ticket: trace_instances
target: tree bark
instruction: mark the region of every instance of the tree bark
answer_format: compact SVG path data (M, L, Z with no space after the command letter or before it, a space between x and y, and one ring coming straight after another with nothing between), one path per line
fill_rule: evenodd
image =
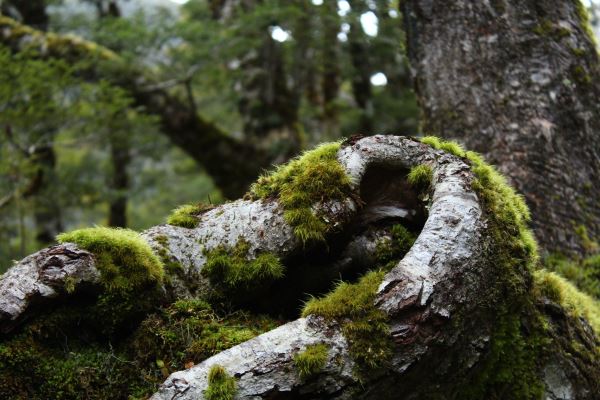
M469 398L467 389L474 389L474 398L535 398L526 388L534 377L548 399L594 399L599 390L600 360L597 337L589 325L533 286L529 258L512 241L521 233L497 231L498 217L489 211L489 193L477 191L480 177L471 170L470 162L406 137L375 136L348 141L337 153L337 159L352 182L352 194L334 203L314 203L313 208L323 220L336 221L340 232L325 236L335 260L327 266L333 273L327 276L329 283L342 273L349 252L333 250L341 232L346 232L347 250L351 243L361 243L360 254L376 251L374 239L366 239L365 230L395 216L412 214L409 200L415 191L402 185L406 170L428 164L432 172L430 189L421 194L428 202L428 218L411 250L386 274L374 295L374 307L386 316L386 340L390 340L391 356L383 369L375 369L366 375L356 373L361 361L354 355L344 319L329 319L313 314L289 323L214 356L189 369L172 374L152 399L201 399L208 386L208 371L218 364L236 379L237 398L299 398L374 399ZM248 243L250 256L265 252L277 255L288 267L288 278L278 281L274 289L289 291L299 273L288 262L303 253L314 264L323 253L310 253L286 220L279 199L241 200L215 208L198 217L198 226L192 229L165 225L155 227L141 234L156 249L165 248L166 257L180 262L184 270L163 288L166 298L204 297L212 290L211 282L202 274L210 250L223 246L232 247L242 239ZM19 262L0 278L0 329L7 333L53 301L70 297L64 289L66 280L87 288L99 285L100 277L92 254L69 243L43 250ZM300 377L293 358L312 344L324 344L328 350L324 367L309 379ZM366 260L360 267L364 270L374 263ZM492 378L483 373L491 367ZM504 374L516 371L508 380ZM527 369L515 361L526 363Z
M537 238L547 252L560 252L572 255L584 255L593 250L593 240L600 238L600 209L596 200L600 195L600 136L600 67L598 53L585 16L585 7L577 0L452 2L421 0L401 1L407 40L407 47L423 117L423 131L428 134L457 139L473 150L483 153L489 161L507 175L519 191L524 194L533 214L533 225Z
M269 165L271 161L267 154L249 144L236 140L220 130L217 126L198 115L196 109L186 102L172 95L145 72L126 64L118 55L103 47L80 39L44 33L24 26L4 16L0 16L0 43L15 51L30 51L34 57L56 58L80 66L79 72L89 80L106 79L112 84L124 88L133 98L135 105L142 107L147 113L157 115L160 121L161 131L170 138L172 142L198 162L214 180L226 198L235 198L241 196L263 168Z

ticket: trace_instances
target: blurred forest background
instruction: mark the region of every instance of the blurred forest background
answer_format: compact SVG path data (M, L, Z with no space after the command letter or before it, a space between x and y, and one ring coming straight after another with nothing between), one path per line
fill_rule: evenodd
M11 263L52 242L59 232L92 225L110 225L141 229L161 223L177 204L199 202L218 203L243 195L248 184L264 169L284 161L319 142L336 140L356 134L388 133L418 135L419 113L403 48L404 41L397 0L242 0L233 8L229 2L217 0L13 0L0 2L2 14L41 32L54 32L69 40L48 40L48 45L69 56L53 60L25 52L14 53L0 44L0 273ZM67 47L83 43L72 35L76 35L113 51L108 53L96 46L81 46L75 57ZM587 1L595 30L599 27L600 6Z

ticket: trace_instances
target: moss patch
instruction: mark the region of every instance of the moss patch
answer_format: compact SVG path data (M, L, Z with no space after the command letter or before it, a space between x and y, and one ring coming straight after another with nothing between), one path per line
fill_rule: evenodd
M321 343L307 346L305 350L294 355L293 361L299 373L300 377L304 380L316 375L325 367L327 361L329 349L327 345Z
M311 207L320 202L341 201L351 195L351 188L350 181L337 159L337 153L340 147L340 143L330 143L321 145L315 149L307 152L285 165L279 167L269 174L262 176L251 186L248 197L252 199L260 199L277 198L284 210L284 218L294 229L294 234L304 242L311 241L323 241L331 225L318 216Z
M582 260L571 260L561 255L553 254L544 259L544 266L550 271L556 272L577 286L582 291L590 295L600 301L600 255L591 256Z
M433 179L433 171L431 166L424 164L412 167L407 177L409 183L414 187L420 190L424 190L430 187Z
M132 230L100 227L82 229L58 235L57 240L61 243L71 242L76 244L80 247L94 253L96 260L96 266L101 273L102 282L109 291L129 290L145 286L149 283L162 281L164 274L162 263L154 253L148 243L136 232Z
M213 365L209 371L208 376L208 387L204 393L206 400L232 400L237 392L237 386L235 378L231 377L223 367L218 365Z
M384 271L372 271L363 276L358 282L353 284L342 282L330 293L322 298L312 298L305 305L302 315L307 316L311 314L322 316L330 320L337 320L341 325L342 331L348 342L350 353L358 368L355 372L360 379L375 371L384 368L388 365L392 352L392 344L389 334L389 327L387 323L387 317L384 312L375 307L374 303L377 290L385 275Z
M542 295L561 305L570 315L577 318L581 317L586 319L590 324L595 332L600 332L600 302L592 297L581 292L570 282L566 279L555 273L544 270L537 270L534 275L536 290Z
M201 272L209 278L212 283L230 291L241 289L247 290L258 287L262 284L274 281L283 277L285 270L278 257L271 253L260 253L253 259L249 259L249 243L241 238L234 247L230 248L222 245L206 252L206 262Z
M392 269L401 258L410 250L416 239L415 235L409 231L402 224L395 224L390 229L391 240L380 240L376 246L376 257L378 264L383 270L388 271Z
M214 208L214 206L201 203L196 204L188 204L177 207L169 216L167 219L167 224L187 228L195 228L199 224L200 220L199 216L208 211Z

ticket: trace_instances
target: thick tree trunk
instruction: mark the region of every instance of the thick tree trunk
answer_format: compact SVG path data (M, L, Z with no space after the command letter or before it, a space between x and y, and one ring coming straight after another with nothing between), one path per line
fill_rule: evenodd
M525 196L532 211L535 234L546 251L582 255L594 249L592 240L600 238L600 209L597 200L600 196L600 104L600 65L597 50L585 16L585 7L577 0L518 1L514 0L449 2L434 0L409 0L401 2L407 36L407 47L423 115L423 129L425 133L459 140L469 147L484 154L489 161L499 167Z
M48 34L26 27L4 16L0 16L0 43L15 51L31 51L32 56L39 57L57 58L81 66L80 73L90 79L106 79L112 84L124 88L134 100L136 105L142 107L147 113L159 116L162 132L169 137L174 144L180 147L200 164L212 178L227 198L235 198L241 196L263 168L272 164L267 154L249 144L238 141L224 133L214 124L202 118L193 106L169 93L143 71L128 65L114 53L107 49L90 42L71 37L63 37L53 34ZM86 69L81 65L82 61L88 61Z
M427 203L428 216L417 239L406 255L372 288L345 300L351 303L367 296L357 314L332 317L315 306L306 316L214 356L193 367L169 376L153 399L199 399L213 383L210 371L219 365L235 378L236 398L337 398L341 399L428 398L511 398L594 399L599 391L600 373L599 339L583 317L561 300L551 287L538 280L544 273L532 269L536 257L523 222L526 216L514 194L474 155L452 147L451 151L469 158L460 158L406 137L375 136L346 142L337 153L337 161L350 179L350 192L333 201L317 201L310 206L321 221L328 221L330 229L325 236L330 253L325 257L322 246L304 244L288 221L286 199L271 194L262 200L242 200L220 206L197 217L197 227L156 226L142 235L165 261L177 261L182 268L163 285L164 298L209 297L215 283L204 275L213 251L247 242L249 259L267 253L277 256L287 267L285 276L264 289L279 303L290 302L283 294L293 292L296 304L311 288L297 282L302 275L315 273L311 280L332 281L346 275L348 261L360 254L359 271L377 263L367 256L378 252L377 237L368 233L390 220L409 222L405 217L418 215L418 196ZM0 330L9 332L49 304L69 297L74 292L100 286L102 278L95 256L70 242L41 251L21 261L0 278ZM298 358L306 348L319 344L326 349L324 362L308 376L299 373ZM405 173L411 169L412 186L405 183ZM415 180L416 170L432 180ZM316 262L325 272L307 269ZM451 149L448 144L433 143L437 147ZM279 305L269 301L271 311ZM304 258L306 263L292 262Z

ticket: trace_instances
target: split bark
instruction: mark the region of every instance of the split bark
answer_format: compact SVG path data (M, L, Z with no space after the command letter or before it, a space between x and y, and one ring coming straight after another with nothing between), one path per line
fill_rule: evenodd
M488 217L471 185L474 177L467 162L409 138L386 136L373 136L348 143L338 152L338 160L352 179L355 195L335 204L318 204L314 206L326 219L339 221L342 230L358 221L378 222L376 217L363 218L366 212L383 218L407 213L401 198L408 193L388 194L386 213L356 203L367 179L377 179L377 174L369 174L373 169L382 168L390 173L385 178L401 177L399 172L424 163L433 168L433 191L427 220L417 240L409 252L385 277L378 290L376 306L389 317L390 337L395 345L389 369L361 381L353 374L355 363L339 324L314 315L296 320L214 356L187 370L172 374L152 399L200 399L208 384L207 375L211 365L221 365L237 379L238 398L336 398L343 399L422 398L436 394L453 393L459 385L468 385L473 374L490 356L490 338L499 327L493 304L501 302L494 263L489 258L488 247L494 245L488 229ZM209 250L221 245L233 246L242 238L249 242L251 253L272 252L284 260L294 257L303 247L283 217L283 213L276 200L258 201L239 200L214 209L201 216L198 227L190 229L164 225L146 230L142 236L155 247L160 246L158 237L166 236L168 255L182 264L184 271L171 286L165 288L171 297L201 296L212 288L201 272L207 257L198 244L199 240ZM0 278L0 329L5 332L13 329L38 309L68 295L64 289L66 278L91 286L98 285L100 276L92 254L68 243L43 250L19 262ZM555 350L537 363L547 398L593 399L600 389L597 378L600 367L598 357L584 363L566 350L573 340L593 353L599 340L584 321L584 330L573 328L573 322L562 307L542 298L537 307L549 322L548 338L559 335ZM294 354L314 343L325 343L329 348L327 365L314 379L302 380L293 365ZM374 251L374 243L357 237L349 242L367 253ZM529 315L515 309L526 327ZM524 270L521 285L530 286L530 280ZM336 266L340 267L348 253L341 252ZM517 294L508 291L500 294L508 298ZM512 289L528 291L529 287Z

